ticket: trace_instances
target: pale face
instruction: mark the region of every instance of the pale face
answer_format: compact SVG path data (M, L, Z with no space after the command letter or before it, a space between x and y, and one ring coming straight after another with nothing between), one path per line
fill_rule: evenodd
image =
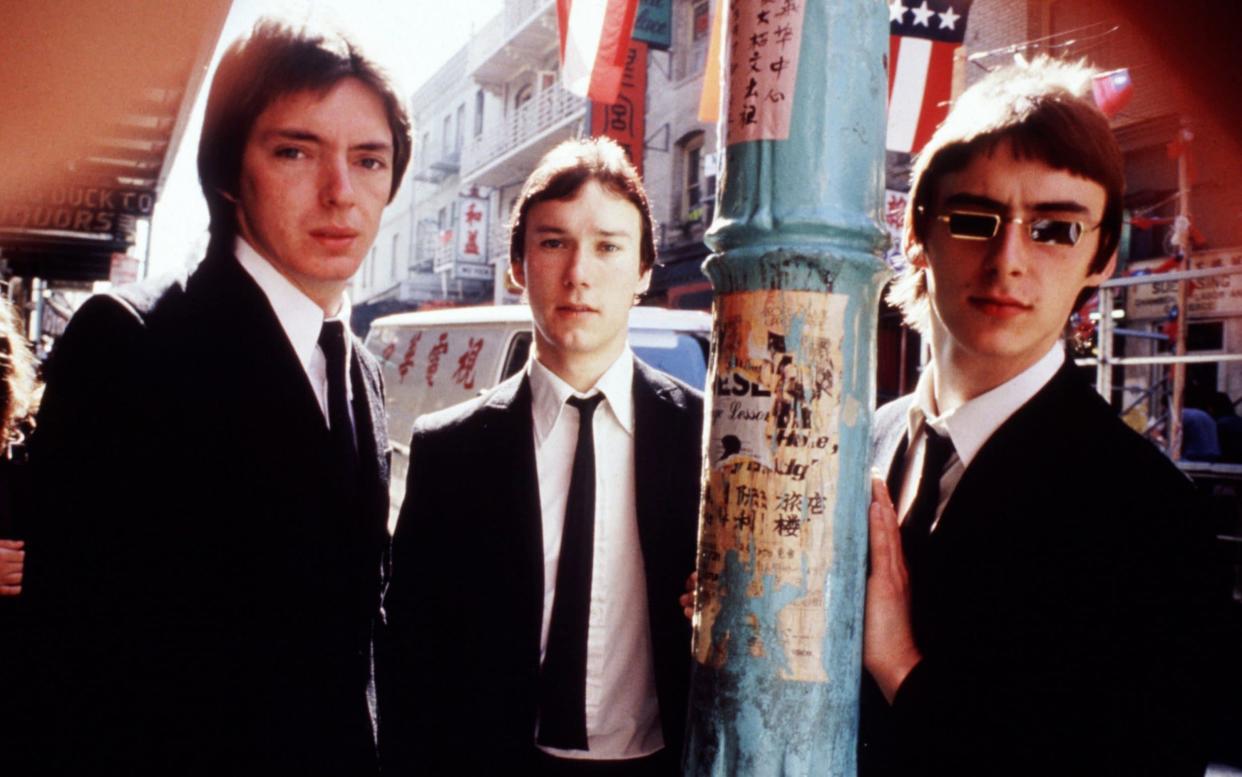
M372 89L357 79L347 77L322 94L309 91L292 93L276 100L258 116L244 148L237 200L237 215L240 234L284 276L332 315L339 306L344 289L373 244L392 185L393 140L382 101Z
M1105 189L1099 184L1037 161L1016 159L1006 143L989 155L978 155L965 169L942 178L929 221L924 255L932 317L932 347L941 372L955 370L976 389L987 390L1022 372L1047 353L1061 334L1078 295L1085 286L1096 286L1111 275L1113 261L1099 273L1088 272L1099 242L1098 226L1105 206ZM1087 230L1074 246L1038 244L1032 241L1024 224L1003 223L993 239L976 241L951 237L946 224L933 217L954 208L999 214L1004 218L1047 218L1081 221Z
M606 190L594 180L587 180L571 199L540 202L528 210L523 262L513 264L513 278L527 290L535 327L535 353L540 362L575 386L572 376L587 376L589 385L622 353L627 337L628 315L636 295L648 289L651 270L640 270L642 223L639 209L626 198Z

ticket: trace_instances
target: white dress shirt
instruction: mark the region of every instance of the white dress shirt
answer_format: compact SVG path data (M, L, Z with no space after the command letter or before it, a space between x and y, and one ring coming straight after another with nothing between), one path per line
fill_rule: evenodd
M955 449L941 479L939 500L932 528L934 530L947 503L966 469L983 446L1003 423L1045 386L1062 365L1065 356L1063 343L1059 339L1047 354L1026 370L999 386L966 402L951 412L938 414L930 368L922 372L914 393L914 399L908 410L907 433L909 442L905 459L905 475L897 506L899 515L904 522L916 496L923 465L925 428L929 426L939 434L950 438Z
M352 419L353 413L352 402L353 392L348 373L352 349L349 324L351 306L347 295L342 293L342 304L336 315L330 318L325 316L323 310L258 253L246 240L238 236L235 245L235 255L242 267L258 285L268 300L305 373L327 423L329 416L327 370L326 359L317 342L325 320L342 320L346 332L345 343L346 387L349 411Z
M542 516L544 564L544 596L541 638L541 661L546 649L554 598L564 519L579 425L578 412L565 404L570 396L586 396L598 390L606 399L596 408L593 420L595 463L595 522L587 647L586 708L588 751L543 749L562 758L625 759L646 756L663 747L655 680L644 567L636 517L633 389L634 357L628 347L591 390L582 395L533 358L529 364L534 437Z

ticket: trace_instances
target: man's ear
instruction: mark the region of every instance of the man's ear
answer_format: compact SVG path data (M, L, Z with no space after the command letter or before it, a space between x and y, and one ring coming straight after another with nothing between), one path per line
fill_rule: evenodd
M653 268L650 267L640 273L639 282L634 291L632 305L637 305L641 304L643 297L648 291L650 286Z
M1108 261L1104 268L1097 272L1088 274L1083 287L1098 287L1102 282L1111 278L1116 268L1117 256L1117 251L1114 251Z
M523 261L519 259L517 260L511 259L509 265L508 274L512 284L524 290L526 285L525 282Z

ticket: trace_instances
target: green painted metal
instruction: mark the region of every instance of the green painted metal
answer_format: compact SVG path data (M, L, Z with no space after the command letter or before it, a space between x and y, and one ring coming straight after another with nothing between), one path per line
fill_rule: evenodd
M705 240L715 252L704 265L716 292L705 494L700 532L700 588L695 623L696 660L685 770L690 775L828 775L852 777L855 773L869 487L869 436L874 393L875 311L886 269L880 260L886 238L879 226L883 195L888 16L884 0L806 0L803 12L796 85L786 140L747 140L728 145L715 220ZM733 16L781 7L785 1L731 0ZM746 89L746 67L733 70L731 89Z

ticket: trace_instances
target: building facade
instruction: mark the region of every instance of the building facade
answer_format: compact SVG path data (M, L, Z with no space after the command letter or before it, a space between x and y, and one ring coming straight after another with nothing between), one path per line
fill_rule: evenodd
M697 119L715 0L641 0L636 38L647 38L632 75L646 86L625 110L589 104L561 87L555 0L506 0L502 10L414 95L415 153L408 185L386 215L383 230L354 287L362 308L379 311L484 301L516 302L521 293L508 282L508 220L522 183L544 153L565 138L586 135L621 118L637 136L627 145L640 165L658 226L659 260L647 302L675 307L708 309L712 291L700 268L708 252L701 238L711 220L721 154L715 126ZM1227 82L1227 75L1209 73L1222 24L1210 4L1191 8L1164 23L1155 0L1076 2L1069 0L974 0L955 72L954 94L1015 56L1044 54L1087 59L1100 70L1130 69L1134 99L1112 120L1126 159L1128 220L1118 263L1124 272L1183 267L1242 266L1242 193L1239 144L1227 109L1202 86ZM1188 296L1187 348L1193 353L1224 356L1242 351L1242 274L1198 282ZM1168 287L1146 287L1116 294L1112 335L1116 356L1147 356L1169 351L1175 301ZM881 311L879 395L883 398L909 390L917 376L920 345L890 309ZM1129 405L1147 395L1154 413L1157 387L1169 383L1167 365L1115 369L1116 405ZM1209 360L1186 368L1188 383L1242 397L1242 366ZM905 190L909 155L889 153L888 188ZM1180 240L1190 253L1188 262L1169 264Z
M520 301L520 291L508 281L508 220L520 188L543 154L564 139L590 134L593 112L609 110L566 91L561 84L555 0L507 0L502 10L412 96L415 148L408 183L388 210L378 239L352 288L353 298L366 320L383 313L437 305ZM631 118L637 119L642 142L629 145L642 169L658 230L659 261L649 298L654 304L705 309L710 305L710 287L699 269L707 250L701 239L713 212L716 159L715 127L697 117L714 4L709 0L643 0L638 14L654 41L635 65L646 86Z
M378 315L430 306L475 303L490 300L491 276L478 251L471 267L470 255L460 252L468 245L461 240L465 198L471 193L463 188L459 170L466 138L476 131L487 107L466 70L469 43L450 58L410 99L415 151L405 180L394 202L385 211L381 228L369 255L352 282L351 296L355 301L355 326L361 331Z

